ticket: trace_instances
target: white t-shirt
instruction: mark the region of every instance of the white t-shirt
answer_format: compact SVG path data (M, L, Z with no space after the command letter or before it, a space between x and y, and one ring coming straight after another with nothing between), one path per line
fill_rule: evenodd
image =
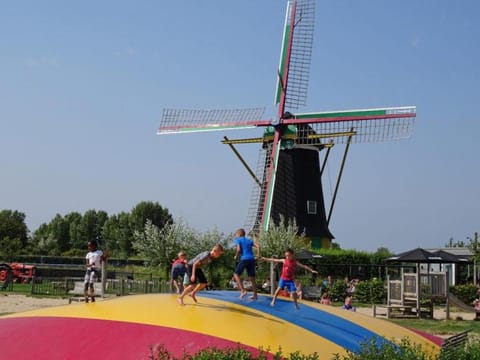
M87 261L89 265L94 265L94 267L99 269L101 268L101 264L103 252L102 251L97 249L98 250L88 252L86 256Z

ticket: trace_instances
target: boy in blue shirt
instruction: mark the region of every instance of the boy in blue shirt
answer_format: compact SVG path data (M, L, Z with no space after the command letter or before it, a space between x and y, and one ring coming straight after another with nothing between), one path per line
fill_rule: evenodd
M260 246L250 239L245 236L245 229L238 229L235 234L235 240L236 250L235 259L236 261L240 255L240 261L237 266L234 273L234 278L241 292L240 298L243 298L247 293L242 283L240 276L246 268L248 278L252 285L253 295L249 298L253 300L257 299L257 293L255 277L255 257L253 251L253 247L257 248L259 258L261 256L260 251Z

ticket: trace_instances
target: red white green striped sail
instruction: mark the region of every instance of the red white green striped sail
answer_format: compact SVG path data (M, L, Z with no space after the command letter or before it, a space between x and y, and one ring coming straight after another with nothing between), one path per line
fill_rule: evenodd
M287 50L289 41L291 34L290 20L292 9L292 3L289 1L287 5L282 42L278 71L275 99L274 104L277 105L279 104L283 89L282 79L284 78L286 62L287 58Z
M286 87L285 102L283 111L291 111L297 109L302 106L306 105L313 41L315 18L315 1L309 0L299 0L295 1L289 1L287 5L278 72L277 77L277 82L274 105L281 105L282 93ZM288 72L288 80L285 80L285 76Z
M250 108L248 109L233 109L201 110L177 109L164 109L160 126L157 132L158 135L165 134L171 134L226 130L254 128L258 126L268 126L269 121L261 121L265 108Z

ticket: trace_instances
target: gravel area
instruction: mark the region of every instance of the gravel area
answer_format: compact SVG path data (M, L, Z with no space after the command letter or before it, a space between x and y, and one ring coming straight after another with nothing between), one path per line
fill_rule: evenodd
M12 294L0 293L0 315L1 315L26 311L53 306L65 305L68 304L68 299L50 298L39 298L22 295L16 295Z

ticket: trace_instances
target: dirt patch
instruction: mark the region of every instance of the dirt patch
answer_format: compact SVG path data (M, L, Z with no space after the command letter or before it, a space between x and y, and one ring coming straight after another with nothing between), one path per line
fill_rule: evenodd
M3 293L2 295L0 292L0 315L5 314L21 312L42 308L54 306L64 305L68 304L68 299L50 298L37 298L24 295L16 295Z

